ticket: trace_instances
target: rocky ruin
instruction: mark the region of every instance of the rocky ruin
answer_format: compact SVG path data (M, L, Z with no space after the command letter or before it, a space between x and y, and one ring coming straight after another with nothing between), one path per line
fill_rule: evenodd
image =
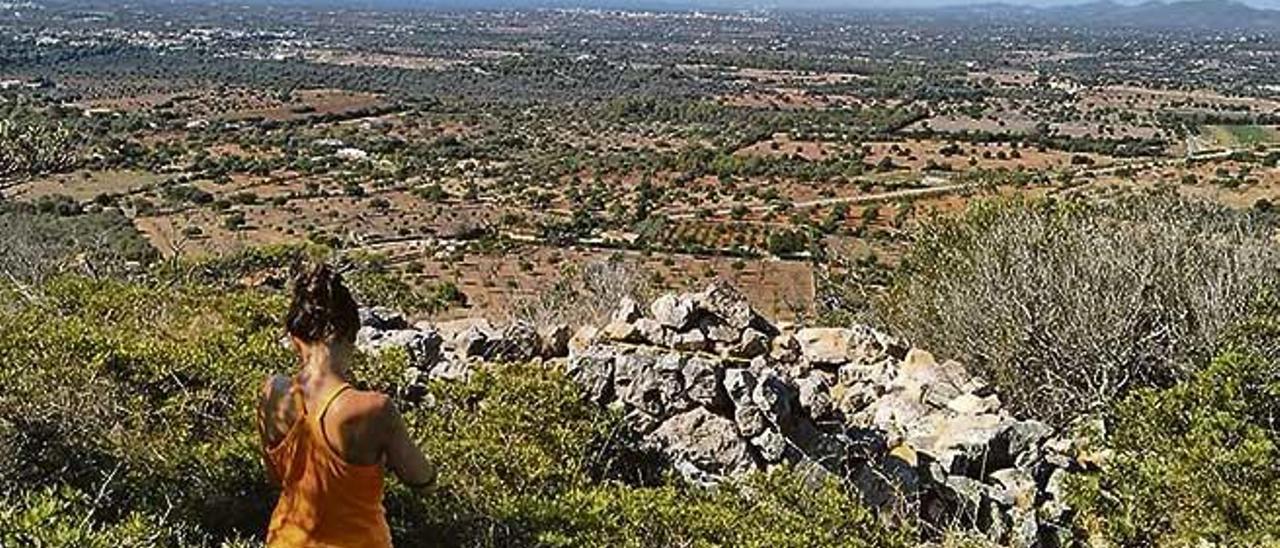
M663 295L646 307L627 299L619 304L607 325L583 327L571 335L569 326L536 326L518 322L500 328L480 319L411 326L395 312L373 309L363 311L359 345L370 353L401 347L409 357L406 385L420 385L428 379L457 379L487 361L545 360L564 369L593 403L617 408L648 448L660 452L686 480L703 485L785 464L844 479L886 517L940 530L955 527L977 529L999 544L1019 547L1067 545L1070 540L1069 509L1062 497L1067 475L1087 469L1080 445L1041 422L1011 417L992 388L955 361L940 361L928 352L870 327L827 328L775 325L755 312L737 289L718 281L701 292Z

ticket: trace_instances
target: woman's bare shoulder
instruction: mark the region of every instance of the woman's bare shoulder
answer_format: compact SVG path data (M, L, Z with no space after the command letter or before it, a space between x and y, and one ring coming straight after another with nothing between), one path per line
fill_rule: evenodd
M292 387L293 383L291 378L287 376L278 374L273 374L266 377L261 390L260 403L261 407L273 407L272 403L277 402L288 396Z
M392 408L391 398L380 392L351 389L345 391L331 406L324 422L325 431L331 440L340 441L335 448L347 462L363 465L381 462L383 452L387 442L391 435L387 415L387 409Z
M394 409L394 403L388 395L375 391L353 389L349 391L349 398L345 406L349 414L369 420L376 420L387 413L389 409Z
M292 404L291 393L293 382L291 378L283 375L271 375L264 381L258 409L259 423L266 447L273 447L281 441L297 417L298 412Z

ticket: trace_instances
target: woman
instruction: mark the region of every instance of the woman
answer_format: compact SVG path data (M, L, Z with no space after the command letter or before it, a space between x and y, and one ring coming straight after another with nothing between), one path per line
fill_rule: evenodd
M357 306L339 275L323 264L300 275L295 281L292 302L285 322L289 337L300 360L300 368L293 377L273 376L266 381L257 415L269 476L283 488L270 522L267 539L268 546L391 546L391 538L382 503L384 467L394 472L403 483L420 490L433 486L436 473L410 438L404 422L392 402L383 394L353 389L349 383L349 366L359 325Z

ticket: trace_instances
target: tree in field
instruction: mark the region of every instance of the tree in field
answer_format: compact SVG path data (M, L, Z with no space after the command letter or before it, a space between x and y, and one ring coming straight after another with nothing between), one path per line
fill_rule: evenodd
M67 169L74 164L72 134L70 130L60 125L43 125L25 124L6 119L0 121L0 178L28 175Z

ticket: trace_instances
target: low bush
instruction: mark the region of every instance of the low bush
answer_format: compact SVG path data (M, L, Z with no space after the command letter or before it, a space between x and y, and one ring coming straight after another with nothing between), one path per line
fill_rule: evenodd
M1140 546L1272 546L1280 544L1280 515L1275 505L1280 496L1280 361L1275 349L1280 336L1280 323L1273 318L1251 321L1242 328L1211 365L1187 381L1168 389L1143 389L1135 392L1108 415L1106 444L1115 455L1106 462L1103 473L1071 485L1081 525L1099 545Z
M571 492L554 500L539 511L550 514L547 524L537 537L537 544L547 546L653 547L658 546L694 546L847 548L910 546L915 544L910 531L888 531L837 479L807 479L793 470L762 474L713 490L698 490L669 483L660 487L636 488L614 483Z
M0 498L0 545L167 546L249 546L259 543L278 493L265 481L252 412L265 374L292 372L296 360L280 342L284 298L276 292L187 285L168 278L161 286L62 275L42 285L38 301L14 300L2 284L0 298L14 305L0 317ZM480 368L468 381L429 383L425 393L404 384L405 354L390 351L374 359L360 357L352 370L358 384L394 395L416 439L441 472L438 492L424 497L390 481L386 505L397 546L903 546L911 533L886 531L844 486L785 470L714 490L691 489L656 472L654 456L639 450L614 413L584 401L578 388L555 367L533 363Z
M55 212L42 212L37 208L26 203L0 204L0 275L28 282L37 282L49 276L71 269L98 275L109 275L125 271L129 263L145 264L155 259L157 254L128 218L116 211L86 214L62 215Z
M533 297L517 301L511 306L507 314L515 318L531 321L536 325L564 323L574 326L589 325L603 325L622 299L631 298L643 303L656 292L651 276L638 263L626 260L619 255L607 259L578 264L565 265L554 285Z
M17 113L10 111L0 121L0 177L19 177L66 170L76 165L80 141L73 129L39 115L27 120L20 119Z
M64 545L58 538L111 539L143 526L152 544L190 544L254 534L264 527L272 498L259 460L251 406L264 375L290 363L288 353L279 342L278 298L247 293L230 295L210 291L149 288L125 283L63 276L41 287L42 298L0 316L0 447L0 492L14 522L0 528L13 538L37 540L13 544Z
M1261 290L1279 281L1280 253L1269 239L1273 229L1253 216L1163 194L1128 197L1102 203L1079 200L991 200L974 203L964 215L924 222L891 288L877 304L879 319L922 347L961 360L994 383L1019 412L1062 422L1080 412L1102 410L1133 387L1166 386L1195 370L1193 364L1206 362L1222 330L1240 320L1249 300Z

